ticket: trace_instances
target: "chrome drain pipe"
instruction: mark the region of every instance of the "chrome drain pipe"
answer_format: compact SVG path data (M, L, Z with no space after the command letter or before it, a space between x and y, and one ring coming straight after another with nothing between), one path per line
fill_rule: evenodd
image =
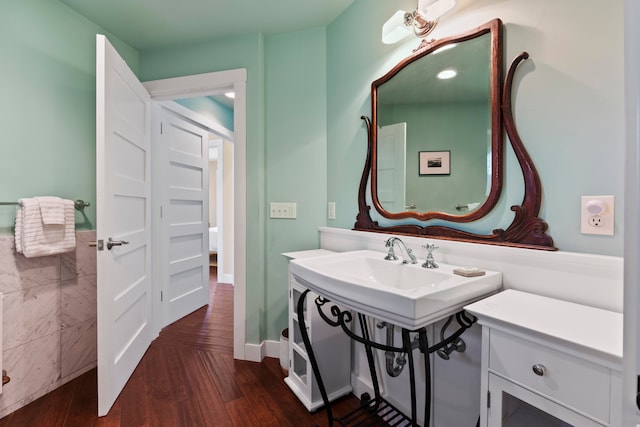
M385 351L385 365L387 374L392 377L396 377L400 375L403 370L406 363L406 357L405 353L400 352L396 358L396 353L392 351ZM375 326L379 329L386 328L386 345L390 347L394 347L394 333L395 325L385 322L380 322Z

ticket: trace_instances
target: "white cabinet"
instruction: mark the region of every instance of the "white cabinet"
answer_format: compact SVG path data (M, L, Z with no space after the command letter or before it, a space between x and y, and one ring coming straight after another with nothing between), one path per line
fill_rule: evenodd
M512 290L508 290L465 307L467 311L477 316L482 327L481 427L564 427L619 426L621 409L622 329L622 314Z
M305 300L304 319L311 344L322 376L329 400L332 401L351 392L351 340L340 328L328 325L319 315L314 301L318 297L315 293L309 292ZM314 411L324 404L311 364L302 339L297 311L298 301L306 289L289 273L289 371L285 382L293 392L309 411ZM330 315L329 308L331 304L327 304L323 310ZM292 257L300 253L291 253L286 255Z

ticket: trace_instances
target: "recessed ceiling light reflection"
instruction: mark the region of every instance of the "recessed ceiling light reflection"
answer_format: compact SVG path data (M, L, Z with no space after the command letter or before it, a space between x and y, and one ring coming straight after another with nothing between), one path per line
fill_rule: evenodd
M226 92L224 95L228 98L233 99L235 98L235 92Z
M437 54L442 52L453 48L457 46L457 44L456 43L452 43L441 47L432 52L432 54Z
M446 69L437 74L438 79L444 79L442 80L454 78L457 74L457 71L453 69Z

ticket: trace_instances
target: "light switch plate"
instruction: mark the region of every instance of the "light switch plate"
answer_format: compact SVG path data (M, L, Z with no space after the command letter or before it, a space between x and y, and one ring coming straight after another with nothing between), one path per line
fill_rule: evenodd
M336 218L336 207L335 202L328 202L328 219L331 220L335 220Z
M297 216L297 210L296 203L288 202L283 203L279 202L270 202L270 218L279 219L295 219Z

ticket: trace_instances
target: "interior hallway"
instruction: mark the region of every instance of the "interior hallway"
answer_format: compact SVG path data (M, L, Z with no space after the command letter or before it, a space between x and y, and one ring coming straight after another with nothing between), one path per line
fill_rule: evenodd
M209 304L164 329L150 347L107 416L97 418L97 371L94 369L0 420L0 427L92 427L213 427L234 426L238 427L315 426L327 426L326 413L321 410L311 415L284 384L278 359L267 358L261 363L239 361L233 360L233 286L216 283L215 268L211 271ZM342 414L360 403L354 396L342 400L335 409Z

